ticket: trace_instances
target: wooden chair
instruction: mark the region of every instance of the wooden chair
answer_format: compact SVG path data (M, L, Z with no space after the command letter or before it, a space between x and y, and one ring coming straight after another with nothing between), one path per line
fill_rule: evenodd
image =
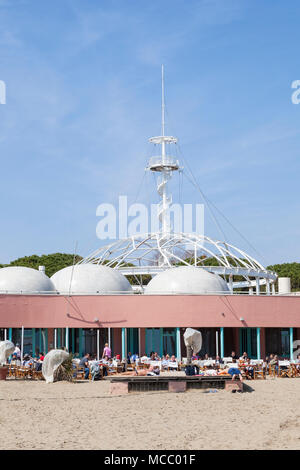
M291 365L285 361L279 361L278 376L278 377L283 378L289 377L290 371L290 369Z
M300 364L291 364L292 376L292 377L296 378L296 377L300 378Z
M77 366L75 370L76 378L76 379L83 380L84 380L85 375L85 371L83 367Z
M26 379L30 377L30 371L31 371L30 367L18 366L17 369L17 378Z
M16 370L17 366L12 364L10 364L9 367L8 373L8 377L12 377L16 378Z
M263 365L258 365L258 364L254 366L254 379L266 379L265 369L264 369Z
M273 378L275 378L277 375L276 367L275 365L271 365L269 364L268 372L270 377Z

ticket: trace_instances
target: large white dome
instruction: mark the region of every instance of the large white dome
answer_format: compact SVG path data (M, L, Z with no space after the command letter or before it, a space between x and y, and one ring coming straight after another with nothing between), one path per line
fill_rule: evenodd
M77 265L67 267L55 273L51 278L57 290L61 293L82 294L103 294L129 292L133 290L128 280L121 274L117 271L104 265L96 265L88 264L86 265Z
M220 276L209 272L202 268L198 268L190 266L182 266L180 267L170 268L155 276L148 284L145 288L145 294L209 294L227 292L229 291L227 284Z
M26 267L18 266L9 266L11 267L0 268L0 292L15 293L45 293L49 292L50 293L55 291L55 287L51 280L42 272L35 269Z

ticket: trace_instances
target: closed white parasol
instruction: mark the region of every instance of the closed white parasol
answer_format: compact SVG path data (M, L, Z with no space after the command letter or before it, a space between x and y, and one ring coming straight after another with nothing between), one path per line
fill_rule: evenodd
M184 341L186 346L191 348L194 354L196 354L201 350L202 344L202 335L200 331L191 328L187 328L184 334Z
M15 345L10 341L9 340L5 340L0 342L0 365L2 365L6 364L7 358L13 353L15 349Z
M42 366L42 373L45 379L46 383L52 383L54 380L54 373L57 368L69 357L69 353L63 350L57 349L55 349L48 352L45 357Z

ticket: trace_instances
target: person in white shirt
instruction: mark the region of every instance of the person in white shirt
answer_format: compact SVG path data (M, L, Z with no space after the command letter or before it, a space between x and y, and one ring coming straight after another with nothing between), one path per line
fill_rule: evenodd
M20 359L21 355L21 351L19 347L19 346L18 342L15 347L15 349L13 353L14 354L16 354L18 359Z

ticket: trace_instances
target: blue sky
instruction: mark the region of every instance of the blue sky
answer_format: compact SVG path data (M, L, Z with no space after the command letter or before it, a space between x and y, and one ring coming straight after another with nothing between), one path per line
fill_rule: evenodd
M7 89L6 104L0 106L1 197L0 202L1 226L0 262L7 262L24 255L72 251L77 241L79 254L86 255L102 243L96 238L96 207L103 202L116 203L119 194L127 194L131 203L135 199L149 153L147 138L160 132L160 65L165 64L168 132L178 136L183 154L205 194L259 252L259 257L225 222L221 224L228 240L254 255L264 264L299 261L300 219L299 187L300 107L291 103L291 82L300 78L299 55L299 21L300 5L298 0L119 0L53 0L49 2L0 0L0 80L5 81ZM158 201L151 187L152 180L147 176L139 200L146 203ZM183 184L182 202L202 202L199 194L187 183ZM206 234L220 238L206 210Z

